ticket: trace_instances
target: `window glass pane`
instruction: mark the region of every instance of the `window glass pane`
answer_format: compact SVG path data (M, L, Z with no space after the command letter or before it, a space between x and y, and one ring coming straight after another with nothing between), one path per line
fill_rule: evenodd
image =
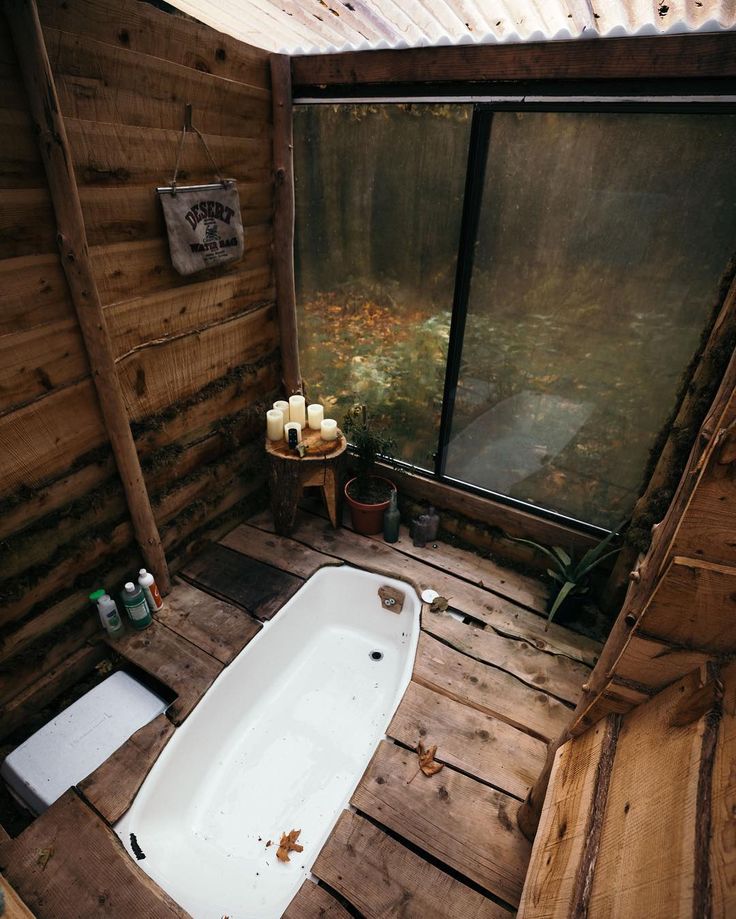
M366 402L375 419L383 422L398 442L401 459L432 469L440 419L471 116L470 105L344 104L296 107L294 113L296 197L296 273L301 367L310 398L325 402L326 413L340 420L353 401Z
M736 117L727 115L495 113L493 123L458 390L446 468L447 475L595 524L613 527L631 509L640 490L649 452L674 406L681 377L696 348L715 301L720 276L736 246L736 171L732 165L736 140Z

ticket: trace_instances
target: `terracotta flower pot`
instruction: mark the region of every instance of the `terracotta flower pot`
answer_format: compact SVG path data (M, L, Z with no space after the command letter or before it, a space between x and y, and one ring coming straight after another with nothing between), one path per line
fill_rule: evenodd
M344 493L350 511L351 521L354 530L362 535L375 535L383 532L383 522L384 514L390 503L390 499L374 504L368 504L355 500L349 493L349 487L356 479L352 478L345 484ZM387 479L379 476L370 477L385 483L392 491L396 491L395 485Z

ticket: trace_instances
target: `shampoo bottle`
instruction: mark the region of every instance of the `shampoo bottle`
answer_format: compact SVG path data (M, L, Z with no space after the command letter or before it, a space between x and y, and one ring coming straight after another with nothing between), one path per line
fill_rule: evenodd
M145 569L140 569L138 580L138 584L142 589L151 612L155 612L159 610L163 607L163 601L153 576Z
M123 602L132 625L135 629L140 630L147 628L151 624L152 619L148 604L141 588L132 582L126 582L122 596Z
M108 594L104 593L97 601L97 606L102 623L106 630L110 638L117 639L124 633L124 627L115 602Z
M397 506L397 493L395 490L391 492L389 506L384 514L384 523L383 527L384 539L387 543L393 543L397 542L399 537L400 517L400 513Z

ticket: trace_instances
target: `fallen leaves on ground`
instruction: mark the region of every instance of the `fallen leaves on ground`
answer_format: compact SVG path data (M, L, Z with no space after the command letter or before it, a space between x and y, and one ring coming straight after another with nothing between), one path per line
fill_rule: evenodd
M277 851L277 858L283 862L290 862L289 853L290 851L302 852L304 847L296 842L300 834L301 829L296 829L282 834L279 847Z
M444 764L433 761L437 751L437 744L425 750L420 740L417 748L417 752L420 770L427 776L432 776L444 768Z
M429 777L436 774L444 768L444 764L438 763L434 760L437 750L437 744L425 749L420 740L417 745L417 754L419 766L417 772L407 782L409 785L420 772Z
M36 861L38 866L44 871L55 850L53 846L39 850Z

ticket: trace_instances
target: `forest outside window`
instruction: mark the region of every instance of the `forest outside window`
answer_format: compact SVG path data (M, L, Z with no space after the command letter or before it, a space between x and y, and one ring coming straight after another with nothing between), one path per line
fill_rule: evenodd
M722 272L736 249L736 172L730 166L736 141L736 117L731 114L618 112L490 111L464 104L356 104L298 106L295 116L295 169L297 184L297 276L302 369L311 397L321 399L338 418L355 398L369 404L397 438L402 460L428 470L434 468L443 478L595 526L610 529L627 515L640 492L649 455L676 404L679 386L713 310ZM472 120L483 114L489 127L478 179L467 186L479 204L471 239L462 220ZM459 342L447 361L451 325ZM457 267L467 272L466 285L456 284Z

